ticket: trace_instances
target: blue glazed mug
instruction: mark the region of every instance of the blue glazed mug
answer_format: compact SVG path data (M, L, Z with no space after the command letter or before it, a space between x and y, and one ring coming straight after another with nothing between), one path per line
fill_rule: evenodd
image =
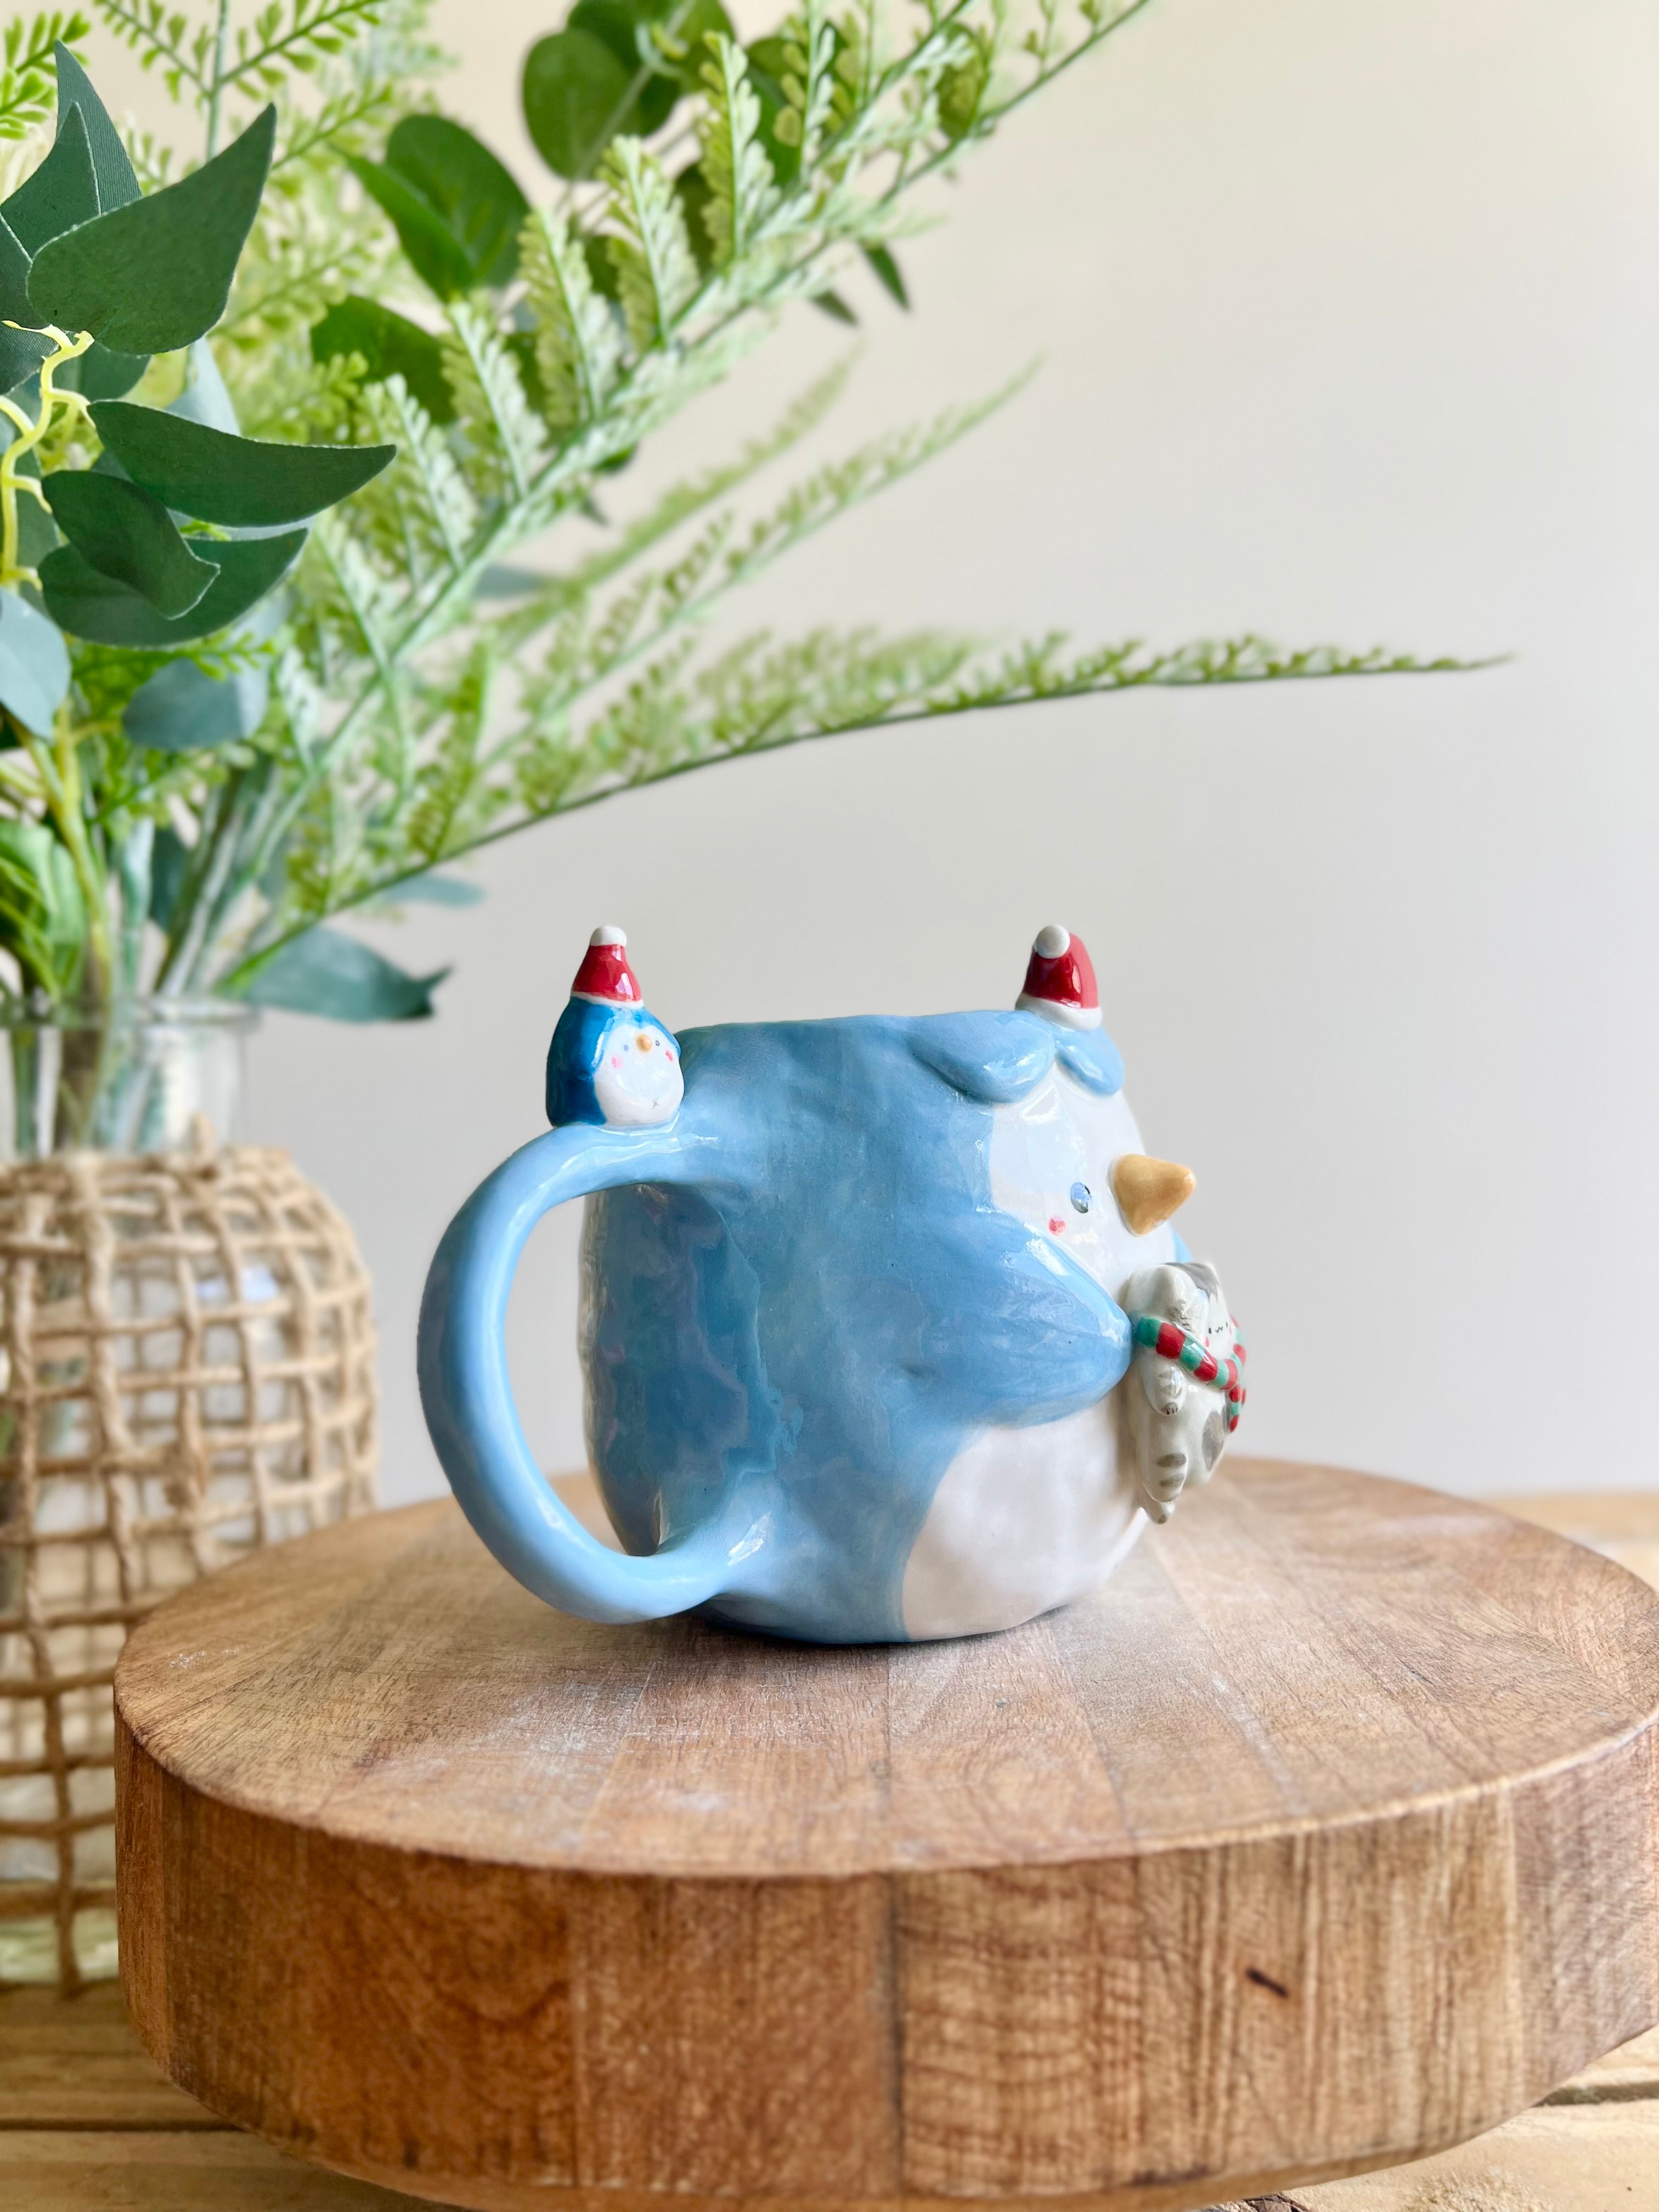
M602 1621L643 1620L693 1608L749 1628L829 1643L947 1637L1009 1627L1096 1588L1188 1482L1207 1480L1243 1406L1242 1357L1213 1271L1191 1261L1167 1218L1193 1186L1188 1172L1144 1154L1081 942L1054 928L1041 933L1016 1011L720 1026L674 1036L642 1008L619 931L597 932L549 1054L549 1132L517 1152L477 1190L441 1239L423 1297L418 1357L423 1407L443 1468L477 1533L521 1583L556 1607ZM526 1237L550 1207L586 1198L581 1336L591 1459L623 1553L598 1543L563 1507L531 1456L514 1405L502 1340L507 1298Z

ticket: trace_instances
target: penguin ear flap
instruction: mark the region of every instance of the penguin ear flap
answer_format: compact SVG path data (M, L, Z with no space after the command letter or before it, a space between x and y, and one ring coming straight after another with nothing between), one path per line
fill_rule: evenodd
M1061 1030L1056 1038L1055 1053L1070 1074L1085 1088L1099 1096L1113 1096L1123 1087L1124 1070L1121 1056L1110 1037L1103 1030Z
M994 1104L1011 1103L1030 1093L1048 1072L1055 1054L1056 1030L1042 1018L1017 1012L986 1012L916 1018L908 1024L909 1048L914 1057L968 1098Z

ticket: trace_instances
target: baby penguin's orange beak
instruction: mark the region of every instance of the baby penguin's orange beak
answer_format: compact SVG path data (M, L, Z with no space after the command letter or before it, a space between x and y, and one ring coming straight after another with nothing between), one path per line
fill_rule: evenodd
M1109 1180L1127 1227L1136 1236L1144 1235L1169 1218L1190 1197L1196 1185L1194 1172L1182 1165L1139 1154L1125 1154L1114 1162Z

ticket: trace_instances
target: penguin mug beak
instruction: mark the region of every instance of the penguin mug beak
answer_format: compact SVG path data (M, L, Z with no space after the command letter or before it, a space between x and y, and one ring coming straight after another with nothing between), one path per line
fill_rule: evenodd
M1133 1235L1143 1236L1169 1218L1190 1197L1195 1187L1194 1173L1185 1166L1140 1154L1121 1155L1110 1169L1110 1185L1126 1224Z

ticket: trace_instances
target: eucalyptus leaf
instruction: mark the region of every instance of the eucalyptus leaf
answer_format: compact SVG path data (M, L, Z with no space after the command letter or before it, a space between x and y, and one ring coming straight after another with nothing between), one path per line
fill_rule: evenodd
M684 91L692 94L702 90L702 70L709 58L707 40L712 34L735 38L734 26L720 0L679 0L678 3L658 12L659 28L653 42L659 66L677 76Z
M219 579L188 613L173 619L161 616L140 595L94 569L73 546L64 545L48 556L40 568L41 588L48 614L63 629L95 643L147 649L165 649L203 638L234 622L272 589L297 558L307 533L301 529L277 536L222 542L200 541L202 552L220 570Z
M190 347L187 360L188 376L183 390L167 405L166 413L233 434L240 433L235 409L208 339L204 336Z
M356 1023L424 1018L434 1012L430 994L450 971L446 968L422 977L413 976L370 947L337 930L319 925L279 949L255 969L242 994L250 1003Z
M605 43L585 30L568 29L538 40L525 59L521 88L522 106L527 131L538 153L556 173L570 180L588 175L629 110L632 74Z
M51 512L32 495L26 494L17 501L18 544L18 562L21 568L38 571L41 560L62 541Z
M0 394L9 394L37 374L47 356L55 350L55 341L40 332L0 325Z
M163 665L131 696L123 715L123 729L133 744L150 750L174 752L204 750L253 735L263 720L270 695L270 673L263 663L216 677L187 659Z
M55 143L38 168L0 207L0 214L27 252L37 255L46 243L78 225L86 225L100 215L100 203L94 161L86 124L78 106L59 113Z
M72 106L79 109L87 132L100 208L107 210L137 200L142 190L120 136L86 73L68 47L60 40L54 47L59 114Z
M58 627L12 589L0 587L0 706L36 736L50 735L58 708L67 692L70 675L68 653Z
M362 158L347 155L347 166L391 220L407 258L417 274L441 300L449 300L466 291L471 284L471 265L464 248L422 194L394 171Z
M193 553L161 501L137 483L106 473L59 469L45 477L43 488L56 521L69 542L96 570L135 591L163 615L178 617L196 605L217 579L217 567Z
M444 117L417 114L404 118L390 134L384 164L423 200L460 247L471 274L468 289L481 284L499 288L510 283L518 270L519 234L530 211L528 202L512 175L492 152L460 125Z
M71 364L75 386L88 399L120 398L133 388L147 369L151 356L121 352L95 342L88 351ZM59 389L70 380L60 377Z
M31 257L0 214L0 320L28 325L32 319L27 288Z
M245 439L168 412L121 400L94 404L90 411L100 438L130 476L176 510L206 521L230 526L271 526L302 520L349 496L386 467L395 455L395 447L302 446Z
M665 72L667 67L648 36L641 40L640 31L657 11L645 11L626 4L626 0L579 0L567 21L567 28L586 32L607 46L623 66L631 83L644 78L619 129L635 135L651 135L665 122L680 96L681 87L677 76Z
M222 153L173 185L100 215L40 248L35 256L28 286L33 320L69 330L87 330L115 349L136 355L167 351L187 345L211 329L223 312L238 258L254 218L271 158L276 108L269 106Z
M413 321L380 302L353 295L334 304L311 331L312 358L321 363L356 353L363 359L369 382L380 382L396 374L434 423L443 426L455 418L455 403L444 374L442 349L437 338Z
M655 67L653 55L643 50L637 31L662 11L656 9L642 9L628 3L628 0L577 0L566 19L565 27L581 29L606 45L630 77L641 69Z
M848 325L857 326L858 315L838 293L830 289L811 296L811 303L833 319Z

